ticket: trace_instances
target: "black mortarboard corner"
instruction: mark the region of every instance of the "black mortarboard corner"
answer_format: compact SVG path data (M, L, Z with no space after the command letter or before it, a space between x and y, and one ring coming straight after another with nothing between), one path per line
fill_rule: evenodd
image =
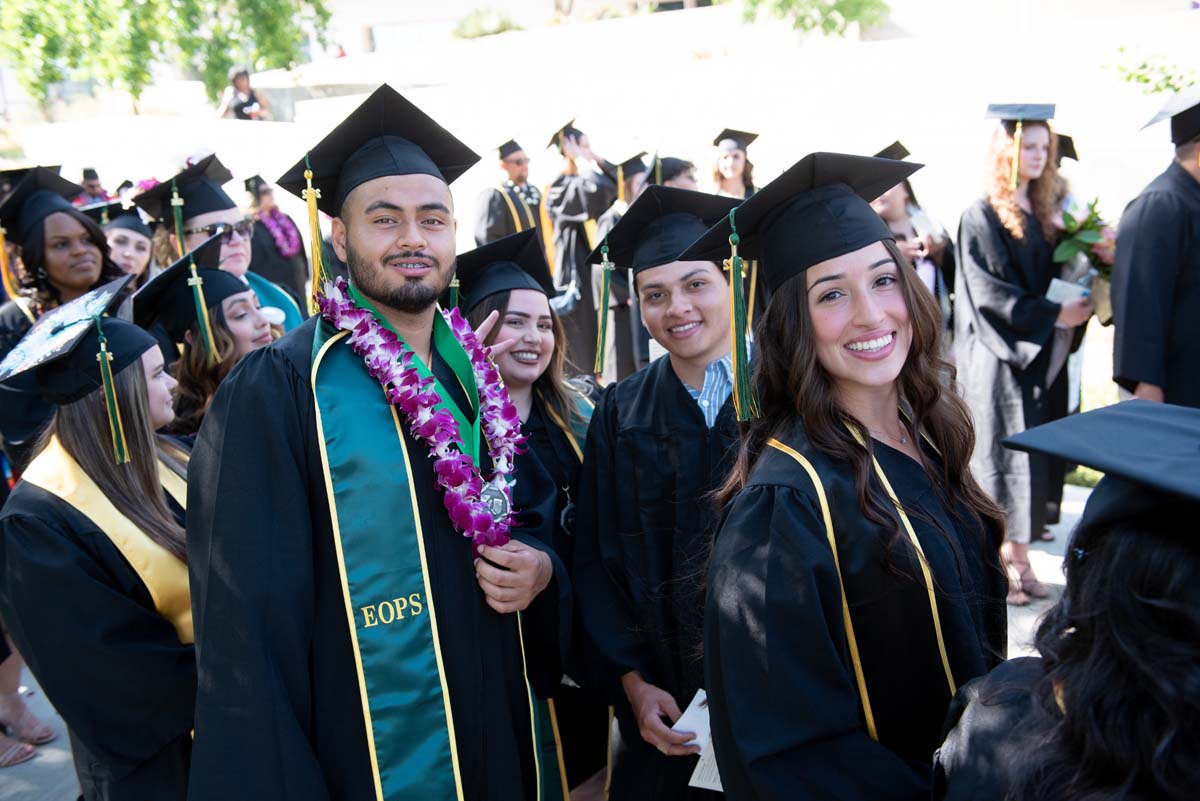
M210 154L167 180L141 193L134 198L134 203L163 224L172 224L177 240L177 256L183 256L183 227L184 221L203 214L239 207L221 187L233 178L232 174L220 161L215 154Z
M68 199L76 196L82 191L82 187L59 176L56 169L38 166L28 170L0 204L0 280L9 298L17 297L19 288L9 265L5 243L9 239L22 246L36 228L50 215L59 212L74 212L75 208Z
M124 179L118 186L116 190L118 195L125 191L134 187L134 183L128 179Z
M124 229L132 231L148 238L152 238L153 232L149 226L142 219L136 207L128 208L120 201L95 203L78 209L99 224L105 232L115 229Z
M1010 171L1012 189L1016 189L1019 185L1020 178L1019 165L1024 122L1034 121L1047 122L1054 117L1056 108L1054 104L1039 104L1018 103L1014 104L991 104L986 108L985 117L999 119L1013 139L1013 154Z
M627 201L625 194L625 181L633 176L645 173L648 169L643 159L646 154L645 150L638 153L619 163L601 163L600 168L605 174L615 182L617 190L617 200L622 201Z
M147 282L133 297L134 322L148 330L159 324L177 345L184 342L186 333L195 323L199 322L202 344L211 363L218 358L209 310L231 296L248 291L247 285L234 275L220 270L221 235L216 234Z
M120 465L129 461L120 409L112 377L138 361L145 352L158 344L152 336L132 323L104 316L118 306L134 276L128 275L94 290L43 315L0 364L0 381L7 389L38 394L48 402L59 405L75 402L101 388L105 394L115 461Z
M546 147L557 147L561 153L562 149L562 141L565 136L576 140L583 136L583 132L579 129L575 127L576 118L572 117L570 121L555 131Z
M726 150L739 149L744 151L758 138L758 134L726 128L713 140L713 145L722 150Z
M653 185L646 188L599 245L589 254L584 263L594 264L599 263L603 270L598 324L599 330L595 374L602 374L604 367L607 315L611 273L617 266L633 270L635 276L642 271L681 260L681 253L712 224L727 215L738 203L736 199L695 191ZM741 281L731 281L737 288L740 293Z
M486 298L499 293L519 289L528 289L540 292L553 299L557 293L541 243L539 229L531 228L495 241L458 256L455 279L450 287L458 286L459 299L450 298L450 306L458 305L469 311Z
M23 177L35 168L34 166L25 166L0 170L0 202L7 196L7 192L14 188ZM42 166L39 168L53 173L58 176L61 171L61 165L54 165L52 166ZM6 185L8 190L3 190Z
M1190 142L1200 136L1200 84L1196 84L1175 94L1164 106L1142 129L1156 124L1167 118L1171 119L1171 140L1174 145L1181 145Z
M1200 508L1200 409L1133 400L1060 419L1007 438L1002 444L1012 449L1049 455L1106 473L1088 500L1068 553L1074 559L1083 560L1094 533L1108 529L1112 524L1147 514L1177 509L1181 527L1195 520Z
M121 201L101 201L101 202L79 207L77 209L83 213L95 222L102 227L108 225L112 218L122 213L124 209Z
M748 199L698 238L679 258L685 260L698 259L718 261L729 257L729 269L739 276L743 259L760 260L759 269L764 276L771 294L811 266L860 249L873 243L894 238L890 230L868 203L924 166L913 162L822 152L809 154ZM749 385L748 375L735 371L735 403L740 421L757 415L757 402ZM745 324L734 326L734 354L745 353ZM744 368L746 362L735 355L735 368Z
M511 139L499 146L498 150L499 158L503 160L514 153L522 151L524 149L514 140Z
M317 209L333 217L340 216L343 203L352 190L364 183L384 176L421 174L432 176L450 184L480 160L479 156L435 121L389 86L384 83L284 174L276 183L307 202L312 242L322 241ZM315 299L327 277L320 258L320 248L314 247L312 255L313 284L312 294Z
M683 159L672 157L660 157L656 154L652 157L652 161L647 179L647 184L661 185L694 167L693 163Z
M912 153L898 140L892 143L875 154L875 158L882 158L896 160L904 160Z

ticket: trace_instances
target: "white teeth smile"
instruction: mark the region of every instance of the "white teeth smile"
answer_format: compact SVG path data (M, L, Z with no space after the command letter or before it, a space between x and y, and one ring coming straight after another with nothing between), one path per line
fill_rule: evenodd
M674 334L685 333L683 332L689 331L700 325L700 322L693 322L669 328L669 331Z
M396 263L396 266L402 269L426 269L430 266L423 263L407 262L400 262Z
M885 336L862 342L849 343L846 347L852 351L861 352L875 352L880 350L891 344L894 338L894 334L887 334Z
M540 353L525 351L514 351L511 354L516 361L528 363L536 363L540 357Z

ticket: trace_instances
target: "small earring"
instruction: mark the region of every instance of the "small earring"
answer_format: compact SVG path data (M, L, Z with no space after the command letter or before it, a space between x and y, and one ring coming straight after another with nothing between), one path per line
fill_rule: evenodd
M36 269L36 277L43 280L47 278L47 274L44 268L40 266Z

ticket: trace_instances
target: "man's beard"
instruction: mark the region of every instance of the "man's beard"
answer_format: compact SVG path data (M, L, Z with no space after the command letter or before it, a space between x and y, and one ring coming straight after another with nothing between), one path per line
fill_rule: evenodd
M400 312L412 314L424 311L435 304L449 283L449 279L442 275L440 261L428 253L421 251L406 251L393 255L390 259L421 258L432 261L435 276L444 279L440 286L429 286L421 279L406 278L404 283L398 287L389 286L382 278L383 271L389 269L386 265L372 265L358 255L347 240L346 245L347 264L351 282L368 299Z

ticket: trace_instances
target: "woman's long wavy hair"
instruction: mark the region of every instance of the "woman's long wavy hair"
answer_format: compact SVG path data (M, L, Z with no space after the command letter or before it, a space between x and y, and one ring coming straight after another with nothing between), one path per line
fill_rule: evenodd
M742 177L742 183L746 193L754 188L753 179L753 173L754 165L746 156L744 159L744 171ZM718 153L713 163L712 178L714 185L719 188L721 186L724 179L719 167L720 159L722 154Z
M819 363L805 277L801 276L782 284L755 325L756 350L753 377L763 414L745 427L734 468L716 496L722 506L741 490L771 437L783 435L799 419L812 445L833 459L850 465L854 474L859 507L866 518L899 537L900 531L890 500L880 498L871 486L873 450L871 437L864 435L865 445L860 445L846 423L864 432L866 428L839 404L832 378ZM892 240L882 242L899 268L900 282L912 329L912 347L897 379L900 399L909 411L911 432L926 436L940 455L940 466L921 453L924 469L950 509L956 508L950 501L959 500L987 529L990 544L998 548L1003 538L1004 514L976 483L968 468L976 437L969 409L954 390L955 368L942 358L942 321L937 304ZM788 336L779 336L777 332L793 332Z
M1023 239L1025 234L1025 218L1017 200L1017 189L1012 186L1011 173L1014 150L1015 123L1007 121L996 127L989 151L986 196L1005 227L1015 239ZM1023 130L1027 131L1033 128L1045 128L1050 135L1046 166L1041 176L1029 182L1028 195L1033 215L1037 220L1046 239L1053 242L1057 235L1056 223L1060 207L1057 198L1059 189L1058 172L1056 164L1057 141L1049 124L1043 121L1023 122Z
M194 434L198 431L218 387L236 364L236 342L228 327L222 308L222 303L218 303L208 309L218 357L214 363L210 363L203 342L198 322L191 327L191 341L186 343L176 364L174 376L178 383L175 392L175 419L169 427L171 433L185 435Z
M45 222L35 226L29 237L22 243L21 258L24 269L17 273L18 282L24 294L31 299L34 313L37 317L62 303L61 293L51 284L44 268L45 242ZM89 238L101 251L101 272L99 278L92 288L101 286L124 275L120 267L112 261L106 236L100 226L88 216L74 209L54 212L64 214L79 222L86 230Z
M1037 630L1036 646L1043 658L1043 675L1034 689L1035 718L1030 722L1017 763L1021 769L1008 798L1023 801L1179 801L1196 798L1200 782L1200 608L1200 559L1193 530L1184 521L1197 519L1198 505L1179 503L1096 531L1077 530L1072 543L1089 542L1084 560L1068 559L1066 592L1049 612Z
M178 475L185 476L184 456L176 449L163 446L153 429L148 404L147 385L142 365L139 359L113 377L131 461L122 465L115 464L107 409L103 391L96 390L80 400L57 407L51 424L42 436L39 452L55 434L63 447L117 509L152 540L181 560L186 562L185 531L169 510L158 472L159 458Z
M558 418L569 425L584 421L578 410L577 400L584 393L566 378L567 358L566 352L567 344L561 318L551 309L552 328L554 337L554 349L548 367L534 383L534 391L540 395L550 409L557 414ZM494 311L499 312L499 320L485 344L491 345L495 342L507 311L511 291L494 294L485 298L467 313L467 319L475 329Z

